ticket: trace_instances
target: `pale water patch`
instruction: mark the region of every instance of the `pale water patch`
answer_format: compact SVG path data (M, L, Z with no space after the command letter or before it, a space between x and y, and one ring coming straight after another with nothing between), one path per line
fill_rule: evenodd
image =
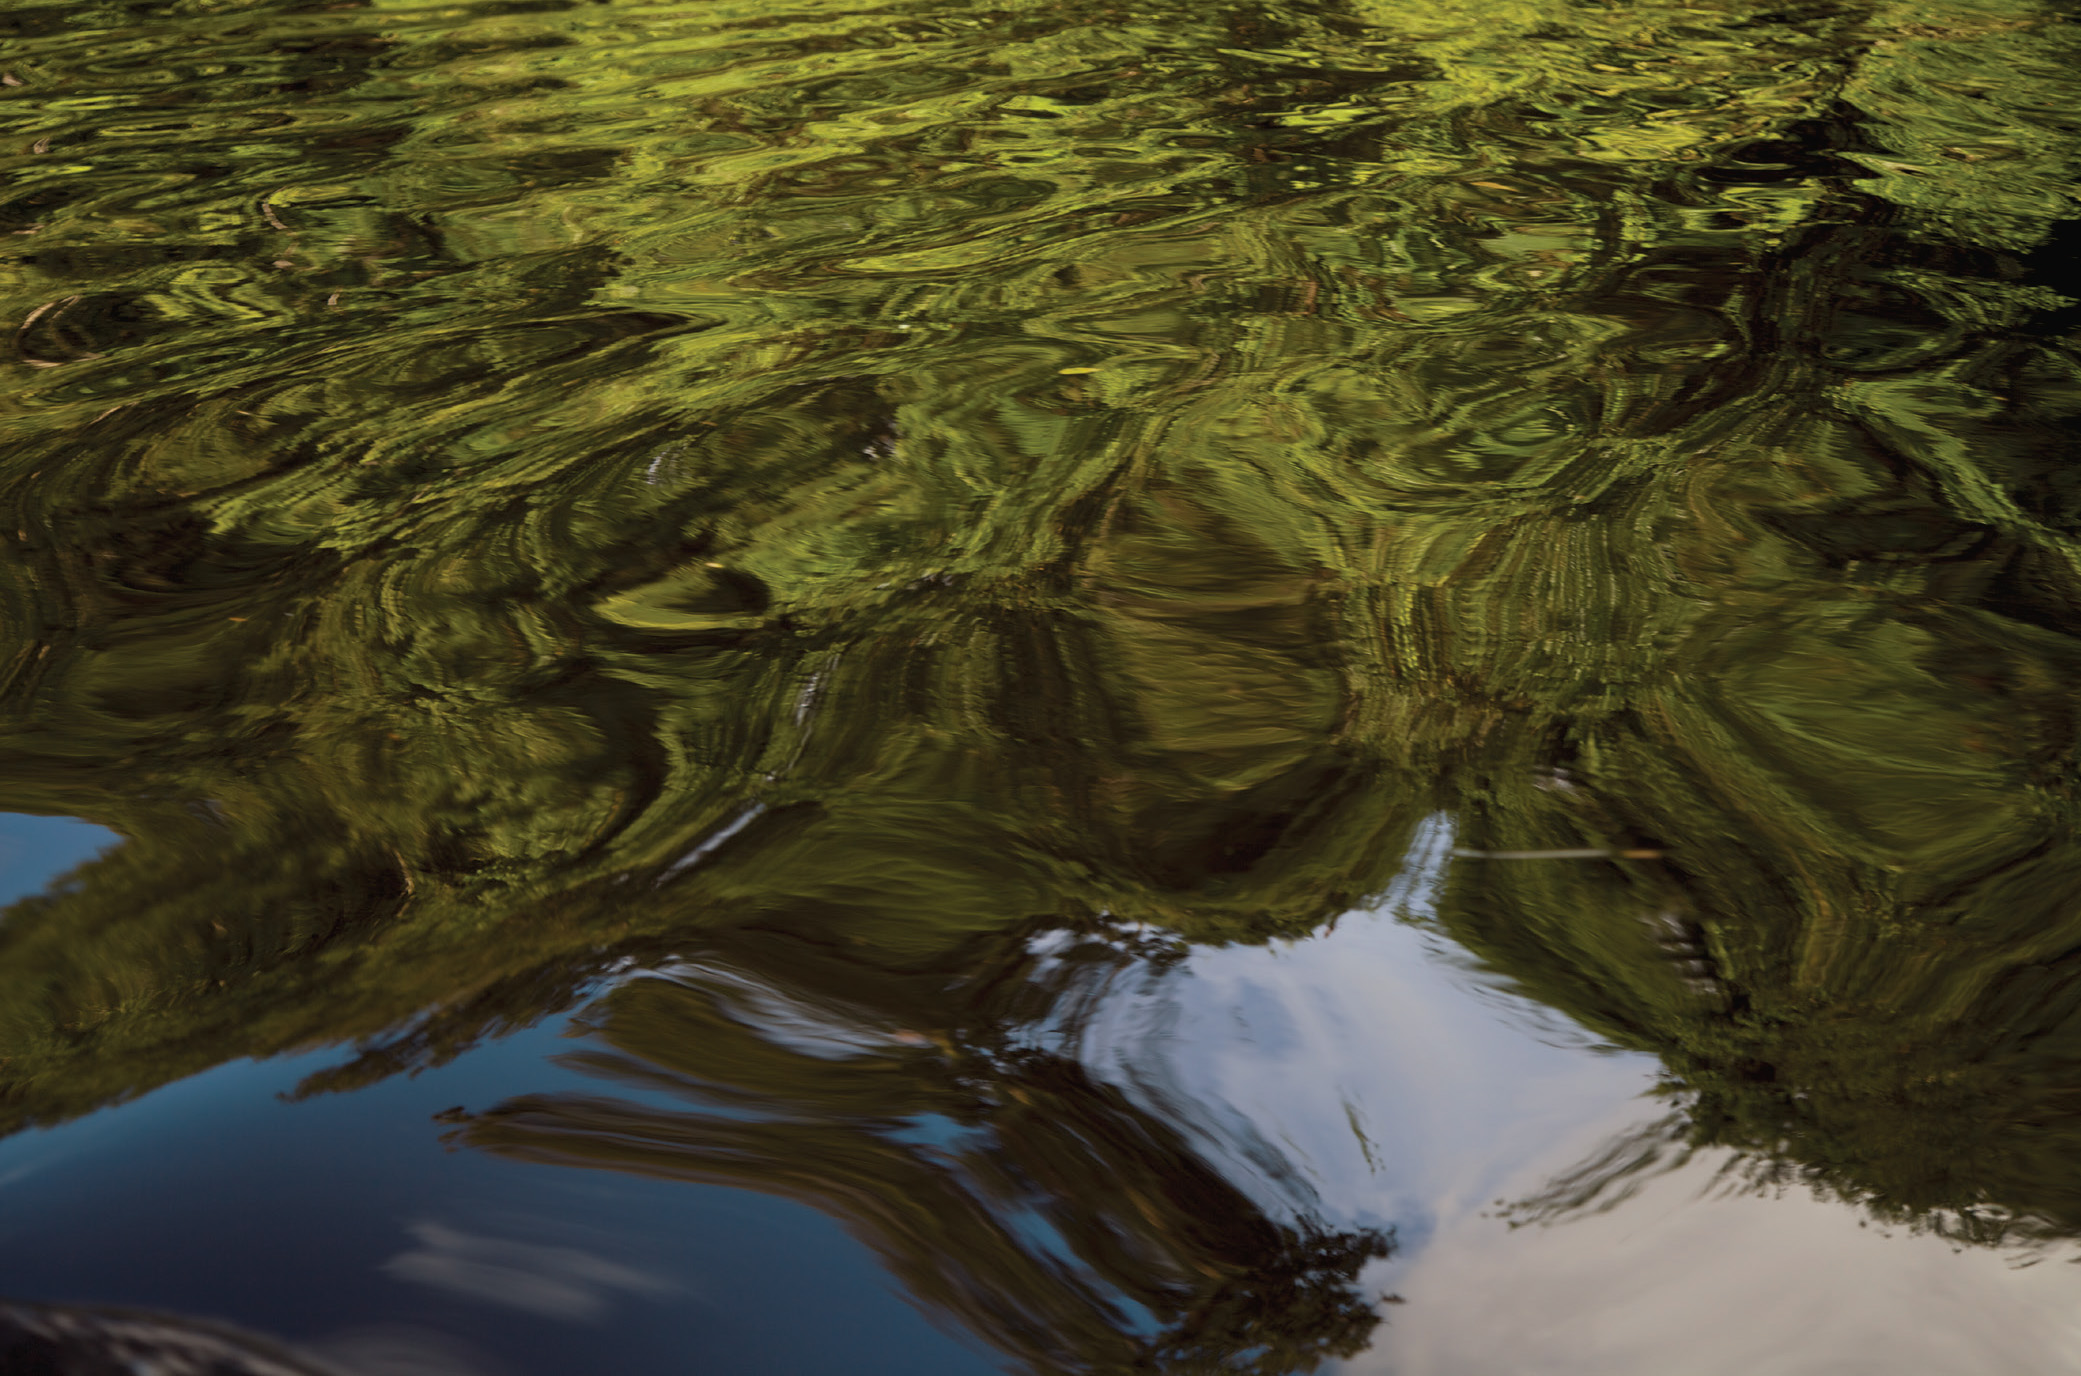
M1398 1251L1366 1272L1367 1287L1393 1297L1370 1351L1343 1366L1353 1376L1835 1376L2065 1371L2081 1368L2081 1312L2072 1303L2075 1272L2066 1259L1959 1246L1938 1236L1882 1226L1852 1206L1794 1187L1763 1193L1739 1189L1724 1151L1709 1151L1543 1222L1515 1204L1540 1197L1612 1145L1646 1133L1669 1114L1653 1056L1612 1050L1543 1007L1521 998L1423 925L1445 854L1435 835L1420 839L1397 891L1315 938L1273 947L1206 948L1136 991L1109 999L1088 1021L1082 1051L1103 1074L1199 1128L1198 1144L1274 1208L1304 1206L1332 1221L1394 1226Z
M0 813L0 903L9 903L38 892L62 874L120 842L122 838L112 830L77 818L16 813Z
M1797 1189L1778 1194L1728 1193L1714 1189L1722 1156L1704 1153L1684 1168L1654 1180L1619 1208L1517 1229L1488 1211L1469 1207L1441 1219L1436 1233L1395 1281L1402 1298L1367 1354L1346 1367L1353 1376L1759 1376L1983 1376L1989 1373L2049 1373L2081 1369L2081 1310L2074 1305L2075 1266L2057 1259L2028 1264L1995 1250L1959 1247L1938 1236L1883 1229L1852 1208ZM1515 1184L1532 1186L1575 1163L1564 1150L1526 1161ZM1621 1112L1612 1122L1613 1135L1632 1125Z

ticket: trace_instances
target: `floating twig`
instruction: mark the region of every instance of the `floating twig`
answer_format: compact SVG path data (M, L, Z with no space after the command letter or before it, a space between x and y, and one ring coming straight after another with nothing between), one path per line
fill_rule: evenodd
M1531 850L1485 850L1457 847L1450 854L1455 858L1506 860L1605 859L1645 860L1662 858L1663 851L1655 849L1570 848Z

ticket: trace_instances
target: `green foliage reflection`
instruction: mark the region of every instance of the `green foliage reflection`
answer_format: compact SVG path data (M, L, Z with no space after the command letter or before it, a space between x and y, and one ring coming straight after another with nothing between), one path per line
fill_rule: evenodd
M792 991L825 990L942 1049L825 1084L680 989L625 984L594 1010L626 1073L758 1102L773 1122L522 1101L462 1130L489 1148L780 1189L845 1213L921 1294L1044 1369L1288 1369L1363 1340L1348 1282L1374 1242L1279 1224L1250 1209L1161 1125L1059 1063L984 1054L1056 997L1012 977L1035 930L1156 931L1196 943L1306 934L1386 883L1417 818L1450 810L1470 846L1658 848L1664 862L1464 862L1441 922L1536 997L1667 1063L1698 1141L1729 1142L1878 1209L2081 1225L2073 687L2081 613L2081 500L2065 452L2081 389L2062 270L2073 245L2073 27L2032 4L1229 4L478 3L444 7L176 0L141 20L65 4L9 12L6 306L18 326L5 451L6 807L90 816L133 839L0 927L0 1127L57 1121L234 1057L356 1039L363 1053L314 1092L412 1068L574 1003L629 963L716 959ZM1010 1235L980 1165L930 1168L881 1119L933 1115L1000 1137L1029 1101L1049 1105L1014 1173L1057 1205L1077 1272ZM1140 1343L1107 1286L1159 1317L1173 1349Z

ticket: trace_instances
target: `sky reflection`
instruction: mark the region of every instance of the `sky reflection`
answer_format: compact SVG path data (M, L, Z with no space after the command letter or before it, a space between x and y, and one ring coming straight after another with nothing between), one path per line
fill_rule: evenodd
M1406 879L1382 906L1349 914L1325 934L1281 946L1206 949L1090 1019L1082 1053L1148 1102L1197 1121L1202 1142L1274 1207L1303 1196L1333 1219L1395 1225L1400 1250L1365 1279L1396 1297L1370 1351L1343 1367L1354 1376L1754 1376L1758 1373L1914 1373L1918 1376L2064 1370L2081 1363L2081 1321L2068 1254L1963 1248L1940 1237L1875 1223L1856 1208L1798 1188L1745 1190L1725 1151L1705 1150L1561 1218L1530 1222L1510 1205L1542 1194L1593 1156L1666 1117L1655 1057L1612 1050L1517 996L1424 926L1444 858L1436 833L1418 841Z

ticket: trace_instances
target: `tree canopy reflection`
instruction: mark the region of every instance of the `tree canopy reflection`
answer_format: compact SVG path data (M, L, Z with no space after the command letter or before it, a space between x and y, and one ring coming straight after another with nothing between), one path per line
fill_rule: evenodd
M851 1221L919 1296L1040 1369L1290 1370L1361 1344L1373 1315L1354 1278L1387 1239L1254 1206L1158 1117L1017 1036L1088 987L1026 977L1035 933L1066 930L1107 951L1306 935L1386 884L1418 818L1449 811L1472 847L1655 849L1659 861L1462 863L1438 921L1532 996L1667 1065L1691 1142L1724 1143L1881 1212L2069 1232L2081 1226L2074 733L2081 557L2067 439L2081 396L2062 258L2072 239L2072 26L2031 4L1695 6L1141 5L991 9L813 4L767 24L707 5L297 11L301 47L195 12L225 60L222 139L276 161L173 182L143 144L9 203L36 243L7 268L26 380L8 445L6 806L90 816L132 838L0 927L0 1124L57 1122L234 1057L354 1040L358 1055L308 1090L347 1090L581 1003L607 1044L587 1065L688 1102L521 1098L455 1128L486 1150L746 1185L813 1201ZM858 1044L806 1053L704 976L607 983L631 968L724 971L835 1014ZM27 29L35 77L88 92L125 77L64 26ZM290 75L326 120L263 120Z

